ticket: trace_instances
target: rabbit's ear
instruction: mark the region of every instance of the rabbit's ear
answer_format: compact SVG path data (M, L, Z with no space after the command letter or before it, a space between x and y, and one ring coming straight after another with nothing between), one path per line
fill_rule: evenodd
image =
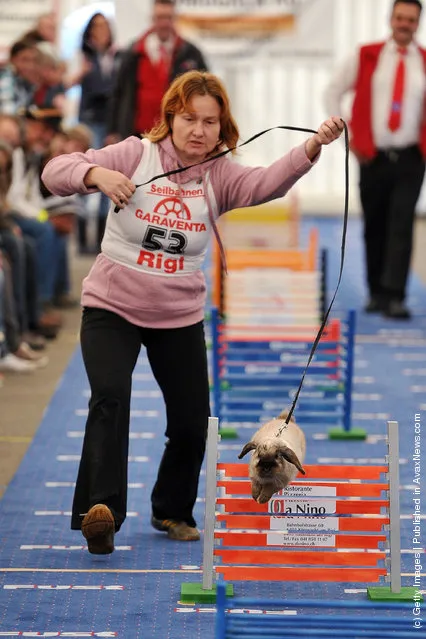
M247 453L255 449L256 449L256 445L253 441L249 441L243 448L239 455L238 454L238 459L242 459Z
M304 476L306 474L297 456L292 449L287 446L283 445L283 446L279 448L278 453L281 456L287 461L294 465Z

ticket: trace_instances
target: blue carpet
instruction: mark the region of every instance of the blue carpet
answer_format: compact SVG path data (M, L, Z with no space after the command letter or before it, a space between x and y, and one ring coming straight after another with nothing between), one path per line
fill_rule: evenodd
M142 353L134 377L129 472L129 516L116 539L116 551L112 556L98 557L88 554L80 534L69 529L69 515L87 409L88 389L80 353L77 349L47 409L34 440L0 504L0 636L117 637L124 639L152 639L213 638L213 608L209 606L186 606L178 602L182 581L201 581L202 544L173 542L151 529L149 496L164 443L164 407ZM412 495L415 414L424 421L426 405L426 290L415 277L411 279L408 303L415 313L411 322L400 323L364 315L361 311L364 300L363 265L360 223L352 219L349 224L346 262L343 279L332 316L343 318L350 307L358 311L353 412L353 424L377 436L365 442L338 442L318 438L318 434L327 430L312 425L307 428L308 450L306 463L315 463L324 459L381 462L386 452L384 438L387 419L399 420L400 427L401 515L403 585L412 585L414 569L413 546ZM286 598L366 599L363 584L265 583L237 583L238 596ZM303 239L313 225L319 228L321 246L329 248L329 293L334 290L338 271L341 221L333 219L314 218L302 222ZM241 444L251 433L247 429L238 443L222 442L221 461L235 461ZM202 476L195 517L202 528L204 483ZM425 541L425 522L422 518L422 549ZM421 477L422 487L425 480L423 464Z

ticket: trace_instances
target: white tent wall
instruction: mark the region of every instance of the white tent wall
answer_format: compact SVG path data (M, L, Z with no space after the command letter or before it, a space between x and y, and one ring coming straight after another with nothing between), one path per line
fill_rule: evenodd
M289 47L281 54L268 55L253 47L251 54L244 56L221 55L219 51L208 53L208 60L212 70L223 78L230 93L234 112L240 127L242 138L245 139L264 128L280 125L286 125L316 128L327 115L324 109L324 90L333 69L360 44L385 38L389 32L388 24L392 0L305 0L305 6L311 5L317 12L317 21L310 25L312 39L323 45L321 51L314 51L314 45L307 40L306 50L298 46L297 54ZM77 34L93 11L108 7L108 16L115 14L117 39L120 46L125 46L149 25L152 0L119 0L102 2L91 0L51 0L51 7L56 9L61 25L61 48L67 58L72 57L78 39ZM308 213L334 214L342 211L344 192L344 145L339 143L324 149L324 156L316 167L298 186L301 210ZM268 134L247 147L241 154L241 162L267 165L291 145L303 141L305 134L276 131ZM45 12L50 0L14 1L9 23L16 29L17 16L29 12ZM358 169L356 163L350 160L350 198L351 212L359 213L358 188ZM426 17L424 15L418 36L419 42L426 45ZM426 213L426 188L423 188L418 207L419 213ZM1 40L7 37L7 26L2 12L2 28L0 32L0 46L6 44ZM204 42L200 40L199 45L205 50ZM347 107L343 116L347 117L349 111ZM327 51L323 46L327 40Z

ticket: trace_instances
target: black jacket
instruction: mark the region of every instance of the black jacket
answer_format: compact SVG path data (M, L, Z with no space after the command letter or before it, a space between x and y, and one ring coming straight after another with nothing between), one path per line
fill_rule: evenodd
M107 124L107 133L119 134L122 139L134 134L138 135L141 133L134 130L135 113L137 96L137 74L140 57L144 54L136 50L135 42L122 54L121 63L116 78L114 89L111 96ZM170 83L179 75L190 70L208 71L207 66L202 54L196 46L185 40L179 39L172 62L170 77Z
M81 85L81 97L79 109L79 120L87 125L99 123L104 124L107 114L105 106L110 98L115 84L115 79L119 65L119 53L111 54L113 58L113 63L110 74L106 75L103 73L101 68L99 58L95 51L86 50L85 55L87 59L92 65L91 69L82 80Z

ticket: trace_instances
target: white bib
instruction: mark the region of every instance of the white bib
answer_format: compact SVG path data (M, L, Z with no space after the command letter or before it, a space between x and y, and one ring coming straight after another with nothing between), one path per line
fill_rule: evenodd
M101 251L110 259L125 266L152 274L163 275L183 275L199 270L206 254L211 231L211 225L202 181L193 180L179 187L167 178L161 178L142 187L137 188L128 205L117 213L114 213L114 204L110 207ZM165 173L160 161L158 146L143 138L144 151L140 162L131 179L136 184L144 183L156 175Z

